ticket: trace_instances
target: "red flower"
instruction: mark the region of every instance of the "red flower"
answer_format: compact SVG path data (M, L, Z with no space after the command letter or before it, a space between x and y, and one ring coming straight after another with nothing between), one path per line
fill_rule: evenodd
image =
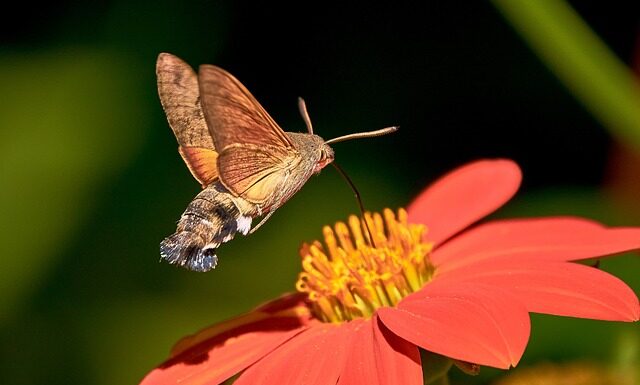
M572 217L559 217L494 221L467 228L511 199L520 184L521 174L516 164L507 160L483 160L459 168L430 186L409 206L408 215L401 209L396 217L391 211L367 217L368 230L357 217L324 230L326 247L318 242L303 247L303 271L297 284L299 293L282 297L238 318L219 324L180 341L173 351L170 359L147 375L142 384L217 384L241 372L235 384L423 384L419 348L458 360L500 368L515 366L523 354L530 333L529 312L617 321L637 321L640 317L640 306L637 296L624 282L601 270L570 261L606 256L640 248L640 228L607 228L593 221Z

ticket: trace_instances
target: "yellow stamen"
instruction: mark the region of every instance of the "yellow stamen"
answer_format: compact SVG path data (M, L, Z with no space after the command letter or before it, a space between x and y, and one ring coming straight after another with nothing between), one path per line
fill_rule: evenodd
M326 322L341 322L357 318L370 317L377 308L384 306L394 306L407 295L418 290L431 279L434 269L428 257L433 245L422 240L427 228L423 225L408 224L406 211L399 208L397 216L389 209L384 209L383 215L366 213L364 218L351 216L347 223L339 222L332 228L328 226L322 228L326 247L316 240L311 244L304 244L300 249L303 270L299 275L296 287L299 292L307 293L316 317Z

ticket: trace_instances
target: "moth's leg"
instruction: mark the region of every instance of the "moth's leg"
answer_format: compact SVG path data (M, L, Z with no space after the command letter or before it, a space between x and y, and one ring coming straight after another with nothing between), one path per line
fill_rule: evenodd
M275 211L275 208L274 210L270 210L261 220L258 224L249 231L249 235L253 233L257 230L272 216Z
M284 195L284 189L281 189L277 196L275 200L276 204L271 207L268 212L255 227L250 230L249 234L251 234L261 227L273 214L283 203L282 199ZM288 171L283 180L283 185L285 185L290 175ZM261 210L258 204L258 210L261 215Z

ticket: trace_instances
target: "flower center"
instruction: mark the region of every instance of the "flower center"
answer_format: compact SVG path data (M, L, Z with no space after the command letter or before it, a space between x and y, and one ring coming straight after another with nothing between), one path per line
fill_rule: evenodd
M349 217L348 225L340 221L332 228L325 225L323 232L326 247L317 240L310 244L303 244L300 250L303 270L299 275L296 285L297 290L307 294L315 316L326 322L341 322L358 318L370 317L378 307L394 306L404 297L418 290L431 279L434 269L428 257L433 245L422 240L427 228L423 225L408 224L406 211L399 208L397 216L389 209L385 209L382 215L366 213L364 219L353 216Z

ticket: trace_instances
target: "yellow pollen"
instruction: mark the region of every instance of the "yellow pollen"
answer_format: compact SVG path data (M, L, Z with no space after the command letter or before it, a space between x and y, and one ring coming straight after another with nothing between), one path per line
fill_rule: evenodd
M310 244L303 244L300 250L302 261L302 271L299 275L296 285L297 290L307 294L316 317L326 322L341 322L358 318L369 318L377 308L385 306L394 306L407 295L418 290L431 279L434 269L428 257L433 245L422 240L427 229L424 225L408 224L406 210L398 209L397 217L391 209L384 209L382 216L378 213L366 213L364 219L353 216L349 217L348 224L337 222L333 228L325 225L323 232L325 244L315 241Z

